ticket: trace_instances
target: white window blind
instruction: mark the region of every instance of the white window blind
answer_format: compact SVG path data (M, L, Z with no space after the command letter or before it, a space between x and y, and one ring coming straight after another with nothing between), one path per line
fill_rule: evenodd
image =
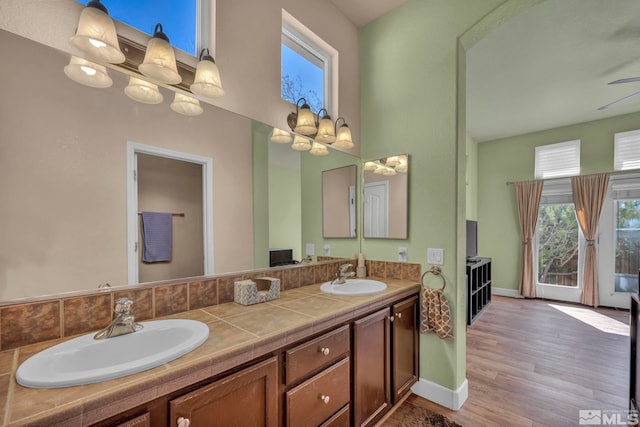
M580 174L580 140L574 140L565 142L535 147L535 179L544 179L578 175Z
M627 170L640 168L640 130L635 130L626 132L616 133L614 139L614 170Z

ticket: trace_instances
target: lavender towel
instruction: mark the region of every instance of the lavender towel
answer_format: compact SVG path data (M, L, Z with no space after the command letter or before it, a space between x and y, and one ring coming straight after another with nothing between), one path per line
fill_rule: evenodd
M143 249L142 262L148 262L171 261L172 255L172 213L150 212L142 212L141 216L142 228Z

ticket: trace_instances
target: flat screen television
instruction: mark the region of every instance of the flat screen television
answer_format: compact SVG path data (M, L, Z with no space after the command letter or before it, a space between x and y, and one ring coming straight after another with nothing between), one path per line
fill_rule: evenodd
M470 220L466 220L466 255L467 259L477 257L477 232L478 226L477 221Z

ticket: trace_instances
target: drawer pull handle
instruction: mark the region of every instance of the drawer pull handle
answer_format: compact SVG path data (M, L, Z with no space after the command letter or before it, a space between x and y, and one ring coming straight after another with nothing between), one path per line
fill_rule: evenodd
M187 418L180 417L177 421L177 427L189 427L190 425L190 420Z
M328 404L330 401L330 396L326 395L321 395L320 398L323 402L324 404Z
M330 349L328 347L324 347L320 349L320 351L322 354L326 356L330 354Z
M402 313L398 313L395 315L399 318L402 318Z

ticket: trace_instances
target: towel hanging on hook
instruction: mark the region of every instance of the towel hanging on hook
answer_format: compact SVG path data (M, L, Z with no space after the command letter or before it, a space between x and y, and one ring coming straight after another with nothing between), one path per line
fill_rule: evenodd
M444 293L446 285L446 280L439 266L433 266L423 274L421 280L422 287L421 294L421 310L420 333L435 332L441 339L452 339L454 336L452 319L448 302ZM436 289L428 287L424 284L424 277L429 273L440 277L443 283L442 287Z

